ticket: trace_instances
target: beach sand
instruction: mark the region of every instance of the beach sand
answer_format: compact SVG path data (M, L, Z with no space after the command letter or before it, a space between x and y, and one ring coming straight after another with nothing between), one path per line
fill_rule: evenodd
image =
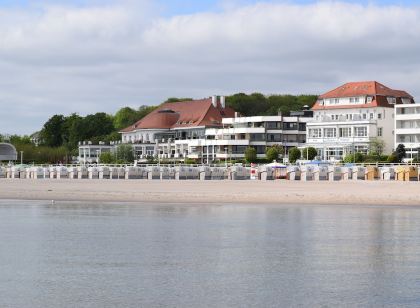
M127 202L171 203L172 202L189 204L206 203L241 203L264 204L292 204L379 205L420 205L420 182L407 182L357 181L329 182L306 182L279 180L275 181L207 181L189 180L185 181L165 180L59 180L55 179L39 180L0 179L0 199L41 200L72 201Z

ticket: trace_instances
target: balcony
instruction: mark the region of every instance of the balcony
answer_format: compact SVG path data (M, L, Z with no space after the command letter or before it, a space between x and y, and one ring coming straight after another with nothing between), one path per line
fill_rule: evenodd
M395 118L398 122L398 120L420 120L420 113L408 113L410 114L404 113L406 114L397 114L396 113Z
M345 143L349 144L358 142L365 143L370 142L370 138L368 137L342 137L328 138L324 138L320 137L322 138L308 138L306 142L307 143L315 144L332 143Z
M340 116L337 118L333 118L329 116L322 116L317 119L315 118L310 122L307 123L307 125L317 124L321 123L325 124L326 123L353 123L357 122L370 123L376 123L376 119L365 119L360 115L353 115L352 119L347 119L346 116Z
M395 135L400 135L405 134L403 135L410 134L420 134L420 127L410 128L398 128L397 126L395 133L397 134Z

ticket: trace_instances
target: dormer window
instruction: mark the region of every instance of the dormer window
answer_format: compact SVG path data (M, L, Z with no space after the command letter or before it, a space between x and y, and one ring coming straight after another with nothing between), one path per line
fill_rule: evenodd
M389 104L396 104L396 98L394 97L387 97L387 100Z

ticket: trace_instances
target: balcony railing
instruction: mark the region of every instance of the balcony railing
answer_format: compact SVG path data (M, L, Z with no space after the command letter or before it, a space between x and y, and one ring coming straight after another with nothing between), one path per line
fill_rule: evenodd
M340 116L337 118L335 117L333 118L329 116L321 116L318 118L314 118L312 121L312 123L336 122L349 122L366 121L372 123L373 123L377 120L373 119L367 118L364 118L360 115L353 115L352 118L348 118L345 116ZM311 122L307 123L310 124Z

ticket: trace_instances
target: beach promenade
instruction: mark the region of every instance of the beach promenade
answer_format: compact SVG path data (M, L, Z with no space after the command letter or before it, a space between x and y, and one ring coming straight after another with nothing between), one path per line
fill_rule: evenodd
M209 203L213 204L221 203L282 204L306 204L367 205L420 205L420 182L374 181L352 181L330 182L326 181L308 182L278 180L265 182L248 180L244 181L205 181L187 180L183 181L169 180L158 181L136 180L74 180L62 179L40 180L0 179L0 199L75 201L170 203L175 202L188 204Z

